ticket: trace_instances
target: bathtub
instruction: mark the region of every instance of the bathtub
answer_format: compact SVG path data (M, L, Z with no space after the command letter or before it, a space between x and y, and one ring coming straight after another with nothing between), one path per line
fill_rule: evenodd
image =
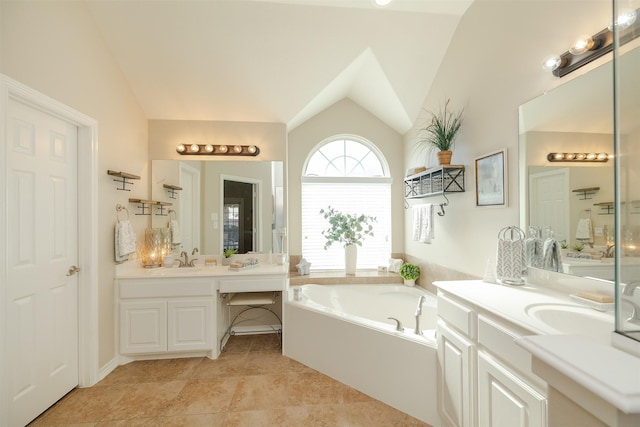
M283 351L285 355L435 427L441 424L437 409L437 364L435 331L436 327L436 297L418 286L413 288L400 285L315 285L311 284L289 288L284 306ZM426 296L420 321L422 335L415 334L415 312L421 295ZM399 318L404 327L404 332L396 331L396 322L387 317ZM293 300L296 287L300 289L300 301Z

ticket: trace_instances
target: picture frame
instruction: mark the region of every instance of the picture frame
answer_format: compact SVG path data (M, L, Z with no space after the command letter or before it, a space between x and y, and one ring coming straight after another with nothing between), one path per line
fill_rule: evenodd
M506 148L475 158L476 207L506 207L508 192L507 186L508 182L507 167L507 152Z

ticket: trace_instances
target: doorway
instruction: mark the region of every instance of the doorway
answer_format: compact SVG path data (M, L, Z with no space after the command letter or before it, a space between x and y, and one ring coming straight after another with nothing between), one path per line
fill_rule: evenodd
M240 254L258 251L257 236L257 200L258 194L257 183L244 181L245 180L223 179L223 249L235 249Z
M545 238L544 231L545 227L550 227L554 234L554 238L558 241L570 241L569 190L569 170L565 168L550 171L531 174L529 177L529 205L530 213L529 224L537 227L541 227L543 232L543 238Z
M4 313L0 333L0 425L22 425L27 423L77 385L88 386L95 384L98 375L97 238L97 121L66 106L4 75L0 75L2 113L0 117L0 134L3 142L0 154L4 160L0 165L0 237L0 310Z

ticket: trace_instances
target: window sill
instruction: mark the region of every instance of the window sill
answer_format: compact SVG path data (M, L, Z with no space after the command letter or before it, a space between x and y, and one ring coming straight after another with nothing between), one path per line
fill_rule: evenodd
M376 270L357 270L355 275L349 275L345 274L344 270L329 270L325 271L313 271L308 275L300 275L296 272L289 273L290 285L294 286L308 284L319 284L323 285L342 284L403 284L403 279L397 273L389 272L383 272Z

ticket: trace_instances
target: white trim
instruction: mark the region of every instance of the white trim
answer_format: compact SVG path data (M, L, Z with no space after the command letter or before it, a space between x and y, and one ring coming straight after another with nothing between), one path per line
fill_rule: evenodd
M78 208L82 215L78 215L78 265L81 270L78 277L79 295L79 386L93 386L98 380L98 212L97 154L98 144L98 128L96 120L61 103L0 73L0 133L4 147L8 146L6 141L7 109L9 99L14 99L78 126ZM6 359L4 325L0 332L0 425L6 425L8 421L7 401L8 397L8 385L5 361ZM0 163L0 192L2 196L0 200L0 235L6 236L9 225L6 214L8 207L6 180L6 157L2 149ZM6 283L7 274L5 262L7 249L5 240L0 238L0 283ZM4 307L6 302L5 287L0 285L0 307ZM5 310L1 311L0 323L6 325Z
M98 370L97 382L101 381L103 379L112 372L118 367L118 361L116 357L113 358Z

